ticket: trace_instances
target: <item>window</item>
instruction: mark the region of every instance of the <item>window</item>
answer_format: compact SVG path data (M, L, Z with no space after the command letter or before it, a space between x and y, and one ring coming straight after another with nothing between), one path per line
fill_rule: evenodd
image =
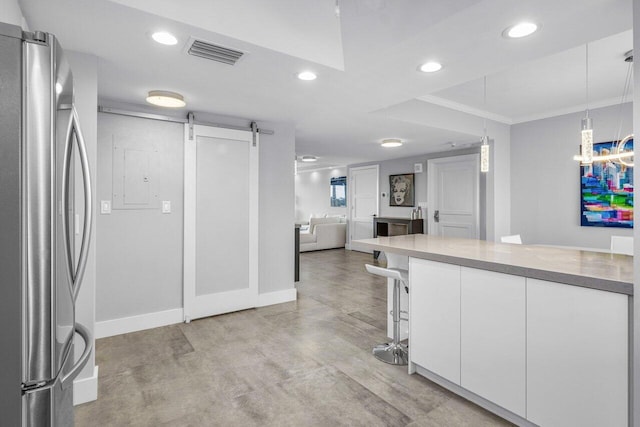
M341 177L332 177L330 181L330 203L331 207L346 207L346 175Z

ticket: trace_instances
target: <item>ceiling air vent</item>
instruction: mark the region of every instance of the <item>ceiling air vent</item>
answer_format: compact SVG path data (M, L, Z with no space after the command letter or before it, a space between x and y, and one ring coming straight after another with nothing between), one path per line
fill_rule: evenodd
M188 52L191 55L200 57L214 61L230 65L234 65L245 53L224 47L199 40L193 40Z

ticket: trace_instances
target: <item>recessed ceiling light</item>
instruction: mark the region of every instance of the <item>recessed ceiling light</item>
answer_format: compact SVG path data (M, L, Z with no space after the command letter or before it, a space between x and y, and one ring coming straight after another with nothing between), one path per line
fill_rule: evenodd
M176 45L178 41L176 37L171 34L167 32L161 32L163 31L159 32L156 32L152 34L152 38L157 42L161 44L168 45Z
M398 147L403 145L403 142L399 139L393 138L391 139L386 139L382 140L381 145L382 147L387 148L391 148Z
M318 76L314 73L310 71L304 71L297 74L298 79L302 80L307 81L315 80L317 77Z
M423 64L419 67L420 71L429 73L438 71L442 69L442 65L437 62L431 61Z
M185 103L184 98L181 94L173 92L165 91L154 90L149 92L146 101L154 105L163 107L176 108L182 107L186 106L186 101Z
M537 31L538 25L534 23L530 22L522 22L508 28L503 31L503 36L510 38L520 38L528 36L532 34Z
M306 162L313 162L317 161L317 157L315 156L306 155L301 157L301 161Z

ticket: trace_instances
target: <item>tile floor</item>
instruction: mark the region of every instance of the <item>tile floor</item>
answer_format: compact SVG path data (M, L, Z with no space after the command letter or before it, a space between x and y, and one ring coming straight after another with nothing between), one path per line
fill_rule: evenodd
M97 340L96 362L99 366L99 400L76 407L76 426L448 426L506 426L510 424L417 375L407 375L405 367L391 366L378 361L371 354L372 345L385 341L386 292L383 279L369 275L364 270L364 262L371 262L370 255L338 249L301 254L301 281L297 284L298 301L238 312L160 328Z

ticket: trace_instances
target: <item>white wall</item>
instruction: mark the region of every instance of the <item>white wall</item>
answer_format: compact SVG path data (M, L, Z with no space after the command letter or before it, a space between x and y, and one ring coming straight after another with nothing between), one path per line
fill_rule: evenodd
M162 214L160 209L112 209L111 214L97 214L98 259L97 320L101 321L117 319L146 313L159 312L182 307L183 189L183 140L184 128L182 124L120 116L100 113L98 117L98 200L112 200L114 178L112 147L114 142L121 144L132 142L157 149L158 172L152 172L151 180L156 182L159 190L159 200L171 200L172 210L171 214Z
M551 244L609 249L611 235L632 235L632 230L616 228L588 227L580 227L580 174L579 163L571 158L580 152L580 129L583 113L575 113L513 125L511 131L511 234L521 234L524 244ZM595 143L615 140L620 120L619 105L591 110L590 115L593 119ZM632 106L630 102L623 106L622 136L632 132Z
M87 151L91 172L92 194L96 195L97 164L97 56L75 52L66 52L73 73L74 81L75 105L79 118L82 131L87 147ZM82 285L76 304L76 321L84 325L93 333L95 332L95 303L96 281L96 250L98 238L96 234L96 210L99 204L93 203L93 233L88 255L87 265ZM86 365L74 383L84 383L79 391L77 385L74 394L74 400L76 404L95 399L97 395L97 379L94 375L95 363L95 349ZM76 353L79 358L79 352L84 348L80 339L76 337Z
M291 290L295 293L294 277L294 173L295 141L295 129L293 125L267 122L258 122L258 127L273 130L274 135L260 135L260 182L259 186L260 198L259 206L260 212L259 255L260 261L259 278L260 300L264 302L263 296L273 292Z
M128 317L150 315L182 309L183 181L183 124L104 114L98 114L98 141L99 157L98 180L98 200L111 200L112 188L112 170L111 147L114 136L155 144L162 149L158 153L164 174L161 178L160 200L172 200L172 214L163 214L158 210L112 210L111 215L98 215L98 273L97 318L101 325ZM294 176L293 165L295 138L293 125L258 122L258 126L275 131L273 135L260 135L259 233L259 290L261 297L272 292L284 291L289 295L295 292L293 276L294 262ZM248 120L208 114L196 114L196 120L238 126L248 126ZM135 111L158 113L158 111L144 107L112 103L110 106Z
M330 204L330 179L334 177L347 176L347 167L337 167L339 168L313 170L307 171L299 171L295 178L295 215L296 221L308 221L311 214L347 215L347 207L332 207ZM347 184L347 193L350 187Z
M22 11L19 4L17 0L0 0L0 22L2 22L14 25L20 26L25 30L25 25L23 16Z

